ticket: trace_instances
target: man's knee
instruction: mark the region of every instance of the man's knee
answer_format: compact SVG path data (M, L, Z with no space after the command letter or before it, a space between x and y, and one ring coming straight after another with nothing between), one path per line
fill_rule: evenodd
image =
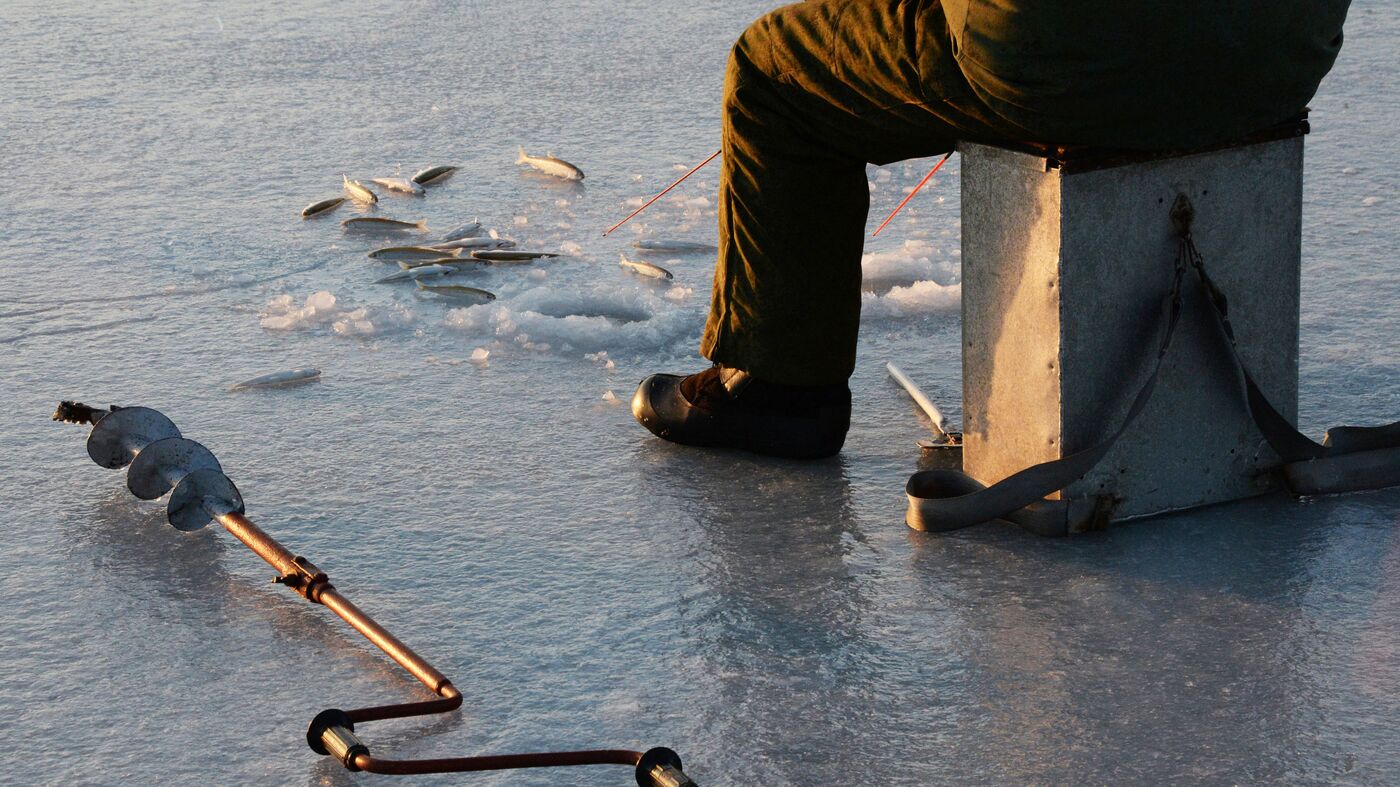
M773 19L782 9L768 13L751 23L739 37L731 49L728 63L729 85L731 89L736 76L774 77L773 68L771 28Z
M829 2L809 1L782 6L765 14L749 25L740 36L731 51L730 70L738 67L773 80L788 72L808 67L813 58L819 59L823 56L817 50L831 28L832 18L840 10Z

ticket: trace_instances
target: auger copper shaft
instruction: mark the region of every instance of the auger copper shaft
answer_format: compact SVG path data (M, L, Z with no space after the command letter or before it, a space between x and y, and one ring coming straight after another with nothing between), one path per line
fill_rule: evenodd
M326 580L316 583L314 575L303 592L307 599L325 606L344 620L436 694L444 696L443 687L450 687L450 682L444 675L342 595ZM215 517L228 531L281 573L280 582L289 577L298 577L311 564L293 554L250 520L238 513L220 513Z

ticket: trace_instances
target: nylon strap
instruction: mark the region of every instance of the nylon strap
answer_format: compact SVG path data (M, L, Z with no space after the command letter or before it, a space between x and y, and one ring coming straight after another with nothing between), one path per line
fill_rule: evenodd
M1228 316L1228 299L1210 278L1190 232L1193 211L1183 195L1172 208L1172 218L1180 239L1172 287L1162 308L1159 348L1149 376L1136 395L1121 426L1101 442L1068 456L1028 467L988 487L961 471L931 470L914 473L905 486L909 502L905 523L919 531L947 532L998 519L1010 521L1034 533L1049 536L1068 535L1073 523L1087 518L1098 505L1097 499L1047 500L1047 496L1072 484L1098 464L1143 411L1158 382L1164 358L1171 345L1181 315L1183 279L1188 266L1194 269L1206 300L1211 321L1223 338L1244 402L1258 429L1283 462L1278 469L1290 491L1301 496L1377 489L1400 484L1400 421L1377 427L1337 427L1329 431L1322 445L1304 436L1274 408L1252 378L1239 353Z
M1369 490L1400 485L1400 421L1373 427L1340 426L1328 430L1321 445L1302 434L1272 406L1253 378L1239 353L1228 313L1228 301L1211 279L1191 236L1187 233L1184 242L1192 264L1206 292L1214 324L1224 339L1247 407L1259 431L1282 461L1281 472L1286 486L1294 495L1305 496Z

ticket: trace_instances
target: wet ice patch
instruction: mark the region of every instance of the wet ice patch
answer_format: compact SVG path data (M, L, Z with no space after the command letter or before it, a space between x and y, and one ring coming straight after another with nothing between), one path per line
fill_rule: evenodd
M562 352L582 351L587 353L650 350L684 339L697 328L698 318L651 291L644 289L617 290L614 285L599 284L592 290L553 291L542 288L527 290L508 300L449 311L444 318L444 325L467 333L511 342L524 349L539 352L557 351Z
M368 306L355 306L324 290L313 293L300 303L290 294L284 294L270 299L260 313L260 324L264 329L280 331L310 330L328 328L338 336L371 336L389 329L401 328L412 323L415 317L412 309L396 304L386 309L371 310Z
M642 322L652 318L652 309L636 301L617 297L613 295L597 293L592 294L550 293L532 298L531 311L549 317L564 319L572 317L600 318L619 324Z

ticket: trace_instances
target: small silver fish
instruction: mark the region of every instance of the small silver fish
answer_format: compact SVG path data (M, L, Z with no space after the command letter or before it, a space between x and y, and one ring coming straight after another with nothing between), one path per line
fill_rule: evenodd
M233 385L229 390L236 391L256 388L271 387L312 381L320 379L321 370L307 367L262 375Z
M359 201L372 204L377 202L377 196L367 187L357 180L350 180L347 176L343 174L343 186L346 192L352 198Z
M443 236L442 241L445 242L457 240L475 236L480 232L482 226L478 221L474 220L456 228L447 233Z
M475 300L478 303L486 303L496 300L496 295L488 291L464 285L432 285L426 284L421 281L415 281L416 286L421 290L449 297Z
M429 276L437 276L450 273L455 269L442 265L426 265L415 267L405 268L390 274L375 281L375 284L389 283Z
M629 260L624 254L620 259L620 266L632 273L652 278L669 280L673 280L674 276L670 271L648 262L636 260Z
M423 196L425 192L424 188L419 184L408 179L400 178L372 178L372 182L390 191L418 196Z
M445 257L429 260L401 260L396 262L401 269L409 269L434 265L448 266L458 269L491 264L468 259L459 259L452 257Z
M707 244L684 241L657 239L644 239L635 241L632 245L636 248L644 250L671 253L688 253L711 252L717 251L717 247Z
M448 249L507 249L512 248L517 244L513 240L488 237L468 237L430 245L431 248L447 250Z
M411 179L415 184L426 185L447 179L453 175L459 167L443 165L445 166L436 166L423 169L414 174Z
M334 197L313 203L304 208L301 214L302 218L308 218L330 212L337 208L346 201L346 197Z
M556 158L551 154L544 156L530 156L521 145L518 152L517 164L525 164L539 171L549 175L572 181L580 181L584 179L584 174L581 169L566 161Z
M497 262L506 262L525 261L543 258L552 258L560 256L559 254L543 252L512 250L476 250L471 252L471 257L475 259Z
M341 225L346 231L395 232L411 230L427 232L426 220L412 222L380 217L355 217L342 221Z
M461 249L438 249L421 246L402 246L377 249L368 253L368 257L385 261L412 260L435 260L446 257L455 257L461 254Z

